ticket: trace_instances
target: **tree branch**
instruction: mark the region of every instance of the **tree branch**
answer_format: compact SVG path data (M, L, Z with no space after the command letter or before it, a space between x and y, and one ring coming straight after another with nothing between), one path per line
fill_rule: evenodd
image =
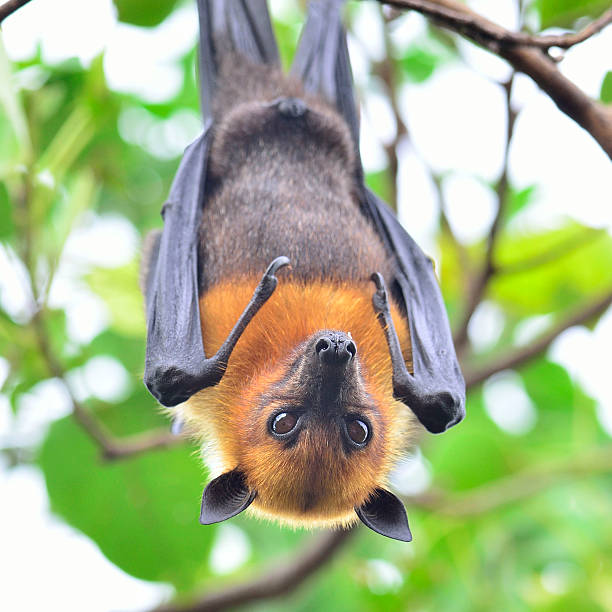
M421 495L404 498L408 506L417 507L450 517L461 518L479 515L495 510L500 507L520 501L568 479L609 472L612 470L612 445L597 448L582 455L569 457L522 471L460 494L450 494L438 491L434 491Z
M533 359L546 350L555 339L564 331L574 326L584 324L602 314L612 303L612 290L609 293L579 310L554 326L546 333L529 345L508 352L497 359L489 359L489 363L485 366L480 368L471 368L466 365L462 365L466 385L469 389L482 382L492 375L503 370L517 367Z
M186 438L173 434L169 431L163 429L141 433L119 439L113 436L74 396L68 384L65 384L72 402L74 418L96 443L102 452L102 456L107 460L114 460L130 457L151 450L165 448L184 443ZM41 354L51 375L65 382L66 372L55 356L50 346L43 319L43 311L39 310L34 316L31 322Z
M489 282L495 272L494 260L494 253L508 199L508 164L510 145L514 129L517 114L511 107L511 96L514 77L514 72L504 86L506 97L507 123L506 138L504 152L503 171L496 187L498 207L487 240L487 246L483 264L480 272L472 282L469 290L463 317L454 336L456 350L461 353L465 347L468 337L468 327L472 316L482 300Z
M523 32L512 32L472 11L466 7L452 0L381 0L393 7L415 10L467 37L481 42L486 41L502 46L519 46L534 47L546 50L552 47L567 49L586 40L602 30L612 22L612 9L608 10L581 31L562 35L530 35Z
M9 16L23 6L31 0L9 0L3 3L0 7L0 24Z
M296 558L288 562L284 562L261 573L261 575L251 581L233 586L223 590L206 594L199 600L185 605L175 604L169 604L157 608L156 612L214 612L225 610L256 601L280 597L294 590L319 569L325 562L329 560L348 539L355 530L350 529L324 533L315 539L306 550L301 550Z
M531 36L523 41L523 34L513 33L477 14L455 0L378 0L396 7L415 10L431 18L444 27L461 34L507 60L515 69L528 75L548 94L562 112L569 116L588 132L608 155L612 159L612 110L590 98L563 75L559 71L554 61L540 48L535 48L530 43ZM596 23L599 30L608 23L610 18L607 13ZM585 34L579 33L579 37Z

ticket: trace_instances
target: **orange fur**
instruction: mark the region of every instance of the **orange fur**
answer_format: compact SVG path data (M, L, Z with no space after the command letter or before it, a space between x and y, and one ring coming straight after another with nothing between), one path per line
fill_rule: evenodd
M363 503L376 487L383 486L388 473L417 430L415 419L403 404L393 399L391 383L391 362L385 337L372 308L373 284L367 283L313 282L306 284L280 276L276 291L247 327L233 352L225 375L218 386L202 390L180 407L189 428L202 438L206 448L216 460L213 476L238 467L245 473L248 485L259 493L251 508L257 513L294 525L346 525L356 519L353 508ZM294 447L286 448L267 433L266 423L270 414L279 408L272 403L260 409L257 398L285 373L290 358L297 345L323 328L350 332L357 346L359 366L375 408L366 414L374 426L375 435L365 449L345 455L338 432L322 427L306 430ZM240 278L215 286L200 299L200 307L205 353L212 356L225 339L251 297L259 279ZM393 317L408 366L412 363L407 323L393 304Z

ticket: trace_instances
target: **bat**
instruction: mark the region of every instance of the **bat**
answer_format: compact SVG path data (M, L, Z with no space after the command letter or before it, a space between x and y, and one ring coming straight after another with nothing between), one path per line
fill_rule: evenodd
M266 0L198 0L200 31L199 61L204 132L186 149L162 212L164 227L147 240L144 259L147 335L144 381L153 396L183 421L187 429L200 439L213 477L203 492L200 522L207 525L228 519L245 510L293 526L347 527L360 520L377 533L406 542L412 539L403 503L385 487L393 466L423 428L438 434L459 422L465 414L465 387L452 342L447 318L432 263L400 225L391 209L365 186L359 151L359 121L339 0L312 0L290 74L282 73Z

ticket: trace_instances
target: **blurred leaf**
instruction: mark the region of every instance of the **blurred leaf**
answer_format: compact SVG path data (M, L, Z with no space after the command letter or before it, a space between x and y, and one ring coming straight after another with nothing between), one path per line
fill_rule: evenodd
M537 193L537 188L534 184L520 190L516 190L510 187L507 198L506 213L506 218L508 221L514 217L518 213L526 207L533 201L534 197Z
M504 436L484 412L483 400L480 393L469 394L467 416L463 422L453 430L453 435L437 438L434 444L428 445L425 453L433 468L436 479L452 490L463 490L478 486L504 475L510 471L510 467L507 463L509 450L515 443L510 436Z
M87 277L88 283L92 290L102 298L108 307L111 314L111 327L119 333L125 336L130 336L143 339L146 334L143 299L139 287L137 262L134 261L126 266L111 269L103 268L98 268L92 271Z
M413 82L420 83L428 79L444 60L439 56L432 53L425 49L417 47L412 47L403 52L399 62L399 66L404 77Z
M366 185L383 200L392 204L392 187L390 174L386 169L378 172L369 172L366 176Z
M590 17L595 18L599 16L610 7L609 0L536 0L535 6L540 16L540 23L541 29L544 29L555 26L568 28L573 26L576 21L581 17Z
M28 163L32 153L32 148L29 130L22 106L11 77L11 69L9 61L4 48L3 40L1 30L0 33L0 106L4 108L18 142L20 151L18 163Z
M66 191L62 193L62 197L56 199L50 211L49 222L49 227L42 237L46 245L45 252L50 255L54 265L58 260L66 240L76 221L84 210L93 207L98 191L92 171L87 168L80 171L76 171L70 181Z
M118 11L119 21L137 26L152 27L160 24L173 11L179 0L156 0L152 2L149 0L112 0Z
M557 364L542 359L534 362L521 369L520 375L523 379L527 393L539 409L551 410L557 413L556 418L568 418L557 414L560 412L567 412L573 409L573 402L574 398L573 385L567 372L564 368Z
M491 293L511 314L523 316L554 312L584 303L585 296L596 296L608 290L612 284L612 238L606 233L572 223L560 229L545 232L519 235L505 235L498 248L498 264L502 267L523 263L532 259L538 260L551 251L555 252L554 257L542 259L542 264L514 273L502 274L495 278ZM556 253L560 245L567 245L564 253ZM592 232L592 241L585 241L585 236ZM573 243L578 248L570 248Z
M71 418L67 417L53 424L40 453L39 462L44 474L53 511L94 540L106 556L125 571L142 579L170 582L179 590L190 589L207 575L206 561L216 527L201 527L198 522L201 487L204 481L199 463L187 446L164 451L152 452L116 463L101 463L98 448ZM124 423L123 430L132 429L148 421L134 405L109 408Z
M0 241L10 241L13 236L15 231L15 227L13 219L13 212L11 204L9 200L9 194L5 184L0 183Z
M612 104L612 71L608 71L605 76L602 82L600 95L601 101L607 104Z

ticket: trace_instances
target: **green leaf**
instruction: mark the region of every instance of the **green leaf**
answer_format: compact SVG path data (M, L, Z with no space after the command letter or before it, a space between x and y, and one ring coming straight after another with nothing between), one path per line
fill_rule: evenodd
M570 28L580 17L588 17L595 18L599 16L611 6L609 0L537 0L535 5L540 17L540 25L542 29L556 26Z
M3 107L8 117L20 147L20 158L17 162L24 163L28 163L31 157L32 151L31 139L27 122L19 97L11 77L11 66L5 51L1 31L0 32L0 107Z
M387 169L376 172L371 172L366 175L366 183L368 187L384 200L392 204L392 190L391 177Z
M428 79L433 73L436 68L442 63L443 59L439 56L425 49L417 47L411 47L403 53L399 63L403 76L413 82L420 83Z
M139 287L138 276L138 266L136 261L125 266L111 269L97 268L87 276L88 283L94 292L103 298L111 313L111 327L122 335L138 338L144 338L146 331L143 300Z
M531 203L537 193L537 188L534 184L520 190L516 190L511 187L509 188L507 206L506 218L509 220Z
M478 486L504 475L508 470L506 463L508 450L517 442L502 434L484 412L482 397L480 393L469 394L467 416L463 422L452 431L452 435L436 438L435 443L428 446L426 456L432 464L435 476L451 490L462 490Z
M118 17L121 22L144 27L152 27L158 25L168 17L180 0L156 0L152 2L149 0L113 0L118 12Z
M512 316L526 316L554 312L573 307L584 302L586 296L595 296L608 290L612 281L612 238L604 231L598 231L573 222L562 228L550 231L527 234L505 234L499 245L497 262L502 268L506 267L509 272L497 275L491 287L492 296L502 304ZM525 264L531 261L539 262L538 266ZM514 267L515 273L509 273Z
M67 417L53 424L40 452L39 463L43 471L53 511L95 541L108 559L130 574L143 579L170 582L179 590L190 589L207 575L207 557L216 527L202 527L198 522L201 488L204 482L199 459L185 446L163 451L154 451L115 463L101 462L98 448L71 417ZM122 419L124 431L150 421L142 415L143 408L153 412L152 404L139 406L132 404L109 408L115 419Z
M567 412L573 410L574 398L574 392L573 385L567 372L562 366L545 360L538 360L524 368L520 371L527 393L539 409L557 412Z
M9 199L9 194L5 184L0 182L0 240L9 241L13 236L15 231L15 227L13 219L13 211Z
M601 101L607 104L612 104L612 71L608 71L605 76L602 82L600 97Z

